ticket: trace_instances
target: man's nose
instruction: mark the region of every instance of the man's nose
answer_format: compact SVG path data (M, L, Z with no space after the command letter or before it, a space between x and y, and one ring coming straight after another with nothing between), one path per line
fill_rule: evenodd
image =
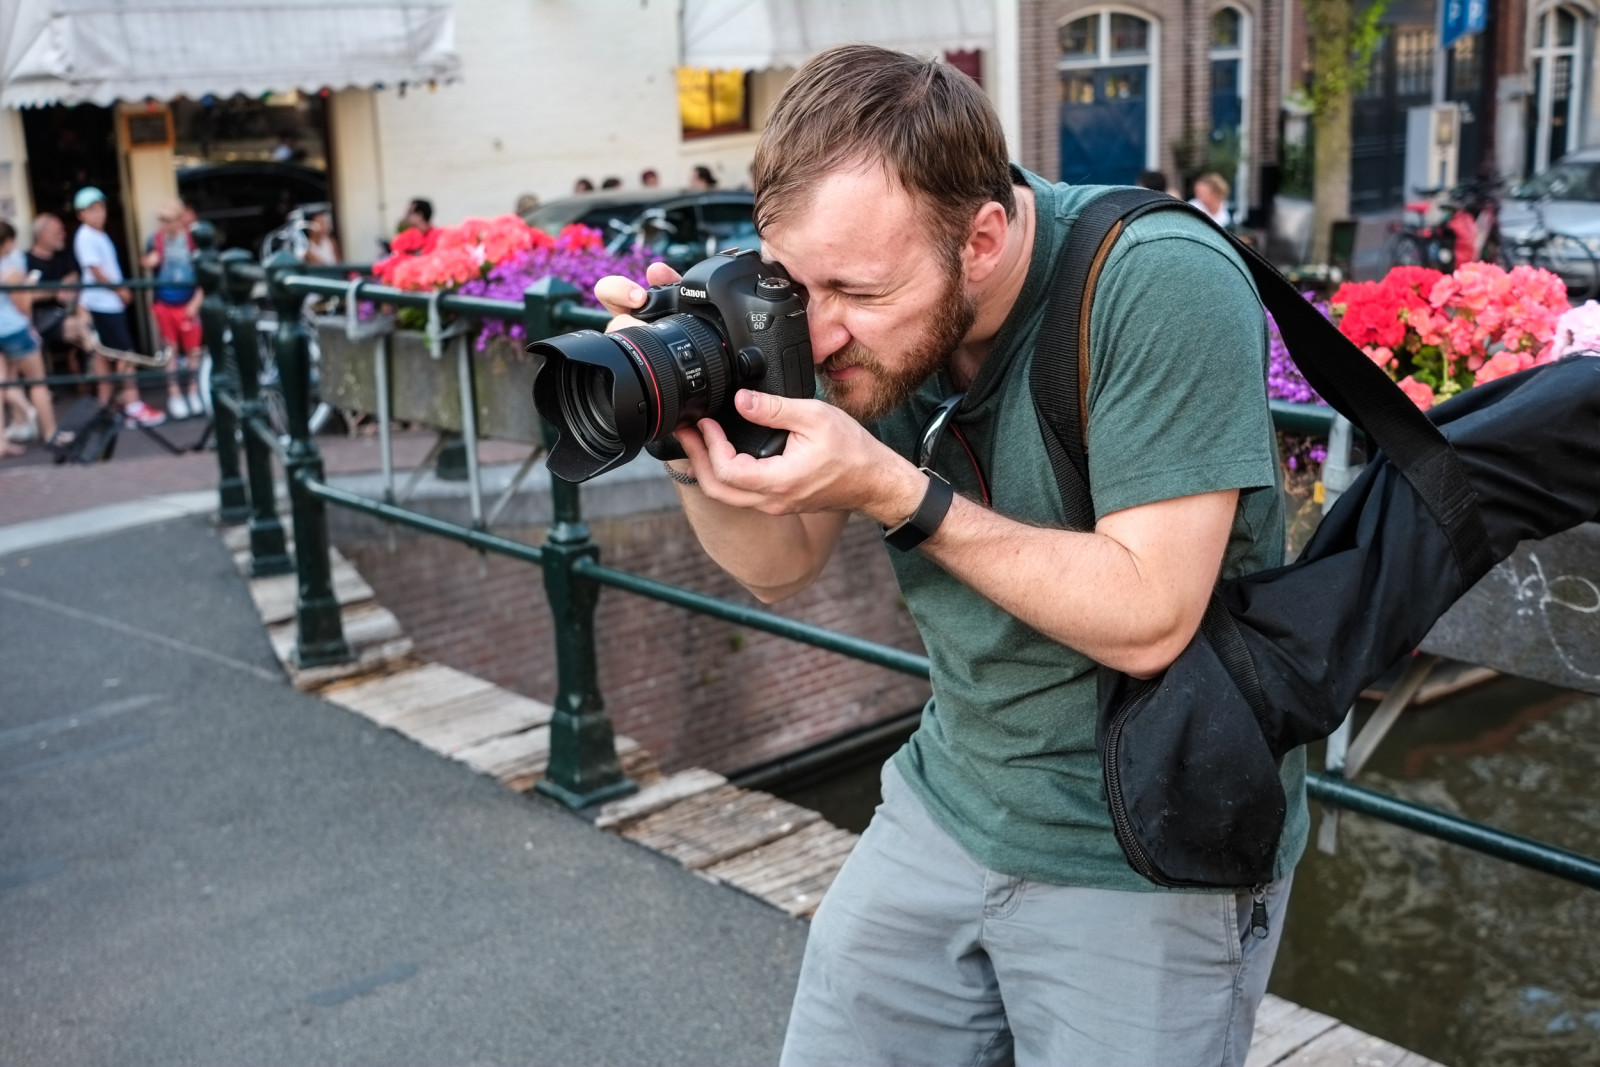
M808 327L813 353L814 363L820 364L827 358L844 347L850 341L850 333L839 319L826 313L823 308L818 307L819 302L813 301L812 309L808 311Z

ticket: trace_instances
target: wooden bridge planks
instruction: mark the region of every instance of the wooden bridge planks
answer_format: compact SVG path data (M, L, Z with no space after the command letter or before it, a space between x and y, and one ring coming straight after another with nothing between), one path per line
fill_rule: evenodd
M1257 1015L1254 1039L1245 1067L1442 1067L1433 1061L1349 1026L1332 1017L1310 1010L1269 994L1264 998Z
M785 836L821 818L819 814L766 794L726 786L691 797L624 828L621 835L674 859L692 870L699 870Z

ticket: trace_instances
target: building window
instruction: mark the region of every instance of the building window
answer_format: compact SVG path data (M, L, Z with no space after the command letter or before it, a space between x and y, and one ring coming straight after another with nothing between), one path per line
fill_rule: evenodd
M724 134L751 131L749 72L734 70L712 70L697 68L679 68L677 72L679 105L682 136L687 139Z
M1210 75L1211 130L1206 170L1217 170L1230 180L1232 203L1236 214L1249 203L1248 168L1243 164L1247 154L1250 78L1249 61L1249 20L1238 8L1222 7L1211 18Z
M1415 28L1398 32L1396 36L1396 91L1398 96L1422 96L1431 94L1432 90L1435 31L1431 28Z
M1140 171L1155 164L1157 141L1159 23L1126 10L1105 9L1076 15L1058 26L1059 62L1060 178L1073 183L1134 184Z
M1532 90L1529 99L1528 124L1531 132L1527 170L1531 173L1543 171L1575 147L1581 107L1580 72L1586 68L1583 43L1590 35L1586 18L1569 8L1553 8L1538 16L1531 66Z

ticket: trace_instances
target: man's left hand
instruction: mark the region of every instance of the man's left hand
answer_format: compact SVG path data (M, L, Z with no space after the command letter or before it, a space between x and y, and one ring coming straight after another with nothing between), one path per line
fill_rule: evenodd
M718 423L709 419L700 420L698 432L682 431L677 435L706 496L732 506L749 508L773 515L844 511L860 512L888 526L902 521L915 510L927 488L927 477L883 444L847 414L819 400L783 397L751 390L739 390L735 401L739 414L752 423L790 432L783 453L764 460L735 450Z

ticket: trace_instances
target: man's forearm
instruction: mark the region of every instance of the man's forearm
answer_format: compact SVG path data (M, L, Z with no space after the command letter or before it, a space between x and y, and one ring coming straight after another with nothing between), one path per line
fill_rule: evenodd
M943 524L921 549L959 580L1013 616L1052 639L1110 667L1141 677L1158 674L1183 650L1197 629L1226 544L1226 522L1214 544L1196 545L1192 565L1177 569L1153 555L1142 559L1139 550L1103 532L1084 533L1034 527L1001 516L958 495ZM1196 530L1217 529L1216 516L1231 515L1237 493L1221 493L1146 506L1170 510L1172 520ZM1213 521L1186 521L1208 511Z
M769 604L798 592L810 585L826 562L848 516L842 513L774 516L748 509L733 507L710 500L694 486L678 486L685 514L707 555L761 601Z

